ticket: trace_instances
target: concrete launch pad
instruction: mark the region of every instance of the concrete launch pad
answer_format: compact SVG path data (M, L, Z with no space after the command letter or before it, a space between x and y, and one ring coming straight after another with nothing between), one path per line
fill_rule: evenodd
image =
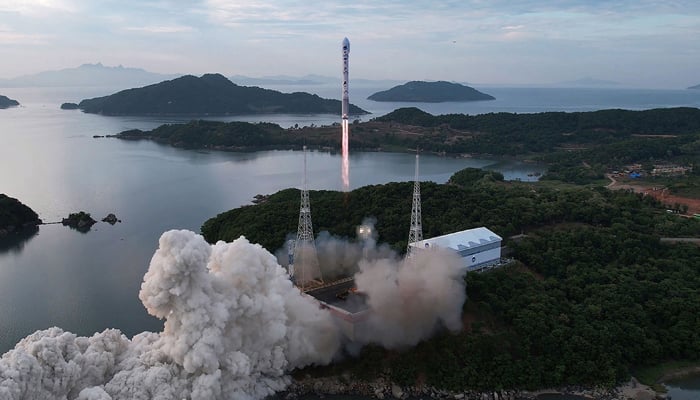
M365 326L370 314L369 306L367 303L367 296L352 290L355 287L353 278L351 277L326 284L320 287L305 291L305 294L312 297L318 301L322 308L328 309L335 319L345 336L352 341L359 339L365 330Z

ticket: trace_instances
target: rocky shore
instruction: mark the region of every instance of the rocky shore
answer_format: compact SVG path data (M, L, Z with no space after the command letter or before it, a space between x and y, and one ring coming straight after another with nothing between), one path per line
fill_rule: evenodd
M426 386L400 386L384 378L379 378L370 382L355 381L348 374L340 377L306 378L299 380L294 380L285 392L279 394L274 398L291 400L309 396L322 398L326 396L339 395L354 396L379 399L427 399L482 400L537 400L539 395L552 394L563 394L576 396L583 400L587 399L592 400L643 399L666 399L665 395L652 392L648 398L646 394L636 398L637 391L623 391L631 383L612 389L604 388L567 387L532 391L506 390L490 391L452 391ZM646 389L633 384L641 390Z

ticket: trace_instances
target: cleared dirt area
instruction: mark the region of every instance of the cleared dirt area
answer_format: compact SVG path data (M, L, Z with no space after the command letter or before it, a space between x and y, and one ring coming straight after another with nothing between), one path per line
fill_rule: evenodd
M672 206L677 203L679 204L688 206L688 213L684 216L692 216L693 214L700 213L700 199L690 198L669 194L668 191L661 188L655 188L647 185L623 184L616 180L614 176L610 174L606 174L606 176L611 182L606 187L612 190L620 190L627 189L632 190L637 193L642 193L646 195L649 195L659 200L664 204L667 204Z

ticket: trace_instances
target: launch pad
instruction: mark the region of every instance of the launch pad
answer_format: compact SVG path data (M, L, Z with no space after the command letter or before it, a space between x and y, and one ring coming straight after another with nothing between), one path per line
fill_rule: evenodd
M365 329L365 324L369 318L370 311L366 295L355 290L354 277L348 277L325 284L319 287L311 288L303 293L319 302L321 307L328 310L332 314L341 330L347 338L353 341L360 338Z

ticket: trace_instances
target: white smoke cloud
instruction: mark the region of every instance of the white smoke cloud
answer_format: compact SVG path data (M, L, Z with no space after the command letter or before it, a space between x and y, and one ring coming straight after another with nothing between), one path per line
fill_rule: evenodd
M138 296L150 314L165 320L163 333L144 332L130 339L117 330L109 329L89 337L81 337L54 327L28 336L0 358L0 400L78 399L82 400L261 399L285 388L289 383L288 371L311 364L322 365L331 362L341 351L341 335L330 314L292 285L286 273L272 254L242 237L231 243L219 242L210 246L201 236L189 231L169 231L162 235ZM376 342L392 348L414 345L442 326L455 331L460 328L461 307L465 299L464 282L458 271L459 260L452 252L424 251L404 262L386 246L375 247L374 235L368 235L363 242L348 242L323 233L317 242L321 265L336 272L359 271L355 277L358 290L365 293L372 314L361 343Z
M387 258L372 261L364 260L359 264L360 272L355 275L355 283L358 291L365 294L371 311L368 323L360 340L377 343L389 348L398 348L416 345L420 341L429 338L437 329L446 328L452 331L458 331L462 328L461 317L462 307L466 297L464 280L460 270L461 262L457 254L449 250L433 249L434 250L417 252L410 258L399 261Z
M449 250L434 248L428 251L421 251L408 260L402 259L388 245L376 245L377 232L375 218L366 218L357 229L358 242L331 235L325 231L321 232L315 241L323 278L327 281L340 277L354 276L357 290L367 296L367 303L371 311L368 323L357 330L355 340L360 344L375 343L388 348L400 348L412 346L428 338L437 330L444 328L454 331L460 331L462 306L466 298L462 262L455 252ZM278 251L278 260L286 265L287 259L286 251Z
M251 244L244 238L228 243L207 244L201 236L188 231L171 231L163 234L138 295L151 315L166 319L163 333L141 333L130 340L116 330L106 330L87 339L55 328L34 333L21 341L0 359L0 400L36 399L127 400L150 399L259 399L285 388L290 381L285 372L304 365L329 363L339 350L340 336L329 314L294 288L275 258L260 246Z

